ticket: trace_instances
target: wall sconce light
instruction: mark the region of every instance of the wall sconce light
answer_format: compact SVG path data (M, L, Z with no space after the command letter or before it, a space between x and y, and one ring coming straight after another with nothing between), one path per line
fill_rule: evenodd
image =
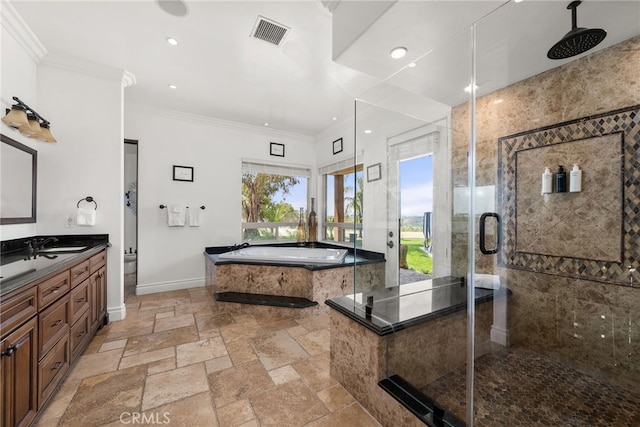
M13 100L17 102L11 108L6 110L6 114L1 120L7 125L17 129L25 136L45 142L57 142L50 132L50 122L45 119L34 110L23 102L17 97L13 96Z

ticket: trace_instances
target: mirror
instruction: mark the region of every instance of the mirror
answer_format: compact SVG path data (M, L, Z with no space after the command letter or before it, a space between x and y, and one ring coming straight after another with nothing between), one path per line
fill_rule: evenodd
M36 223L36 195L37 161L37 151L4 135L0 135L2 143L0 153L1 168L0 183L0 224Z

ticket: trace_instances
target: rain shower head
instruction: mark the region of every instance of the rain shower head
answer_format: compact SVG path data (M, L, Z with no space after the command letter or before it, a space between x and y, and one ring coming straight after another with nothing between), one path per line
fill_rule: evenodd
M577 7L581 4L581 0L577 0L572 2L566 7L572 11L572 29L559 41L551 47L547 54L548 59L563 59L575 56L589 50L599 44L606 36L606 31L602 29L590 29L577 27Z

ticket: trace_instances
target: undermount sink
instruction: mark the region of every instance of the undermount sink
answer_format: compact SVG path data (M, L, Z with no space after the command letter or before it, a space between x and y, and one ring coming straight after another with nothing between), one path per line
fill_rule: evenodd
M53 247L41 249L36 252L38 252L42 253L67 252L79 252L84 250L87 249L87 246L72 246L70 247Z

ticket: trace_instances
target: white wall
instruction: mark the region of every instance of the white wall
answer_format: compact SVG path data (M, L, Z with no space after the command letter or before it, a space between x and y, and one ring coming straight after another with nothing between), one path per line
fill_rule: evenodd
M142 294L204 285L205 266L203 253L206 246L228 245L241 242L241 162L243 158L295 165L315 166L313 139L306 136L274 131L269 129L133 105L125 107L125 137L138 140L138 294ZM207 208L201 211L201 227L167 227L167 210L158 208L160 204L168 205L181 202L191 208L203 205ZM172 165L190 166L194 168L194 182L172 181ZM269 142L285 143L285 158L269 156ZM313 180L311 188L316 188Z
M40 173L38 199L39 203L38 230L39 234L108 234L112 247L108 250L107 307L112 320L124 318L122 258L123 212L122 206L123 156L123 140L122 109L123 101L122 70L96 68L97 76L87 68L77 68L77 64L48 60L44 60L38 68L38 92L39 106L52 124L51 130L58 143L41 145L39 151ZM74 219L78 201L91 195L98 204L96 226L78 226L66 227L66 219L70 214Z
M24 37L24 27L11 6L3 3L1 8L0 59L0 105L3 116L4 110L14 104L12 97L16 96L33 108L37 110L39 106L37 101L36 92L37 67L38 55L45 53L42 46L30 49L29 45L38 44L37 40L33 39L26 41ZM37 224L0 225L0 240L7 240L38 235ZM1 133L37 151L42 143L25 137L18 131L0 122L0 129Z
M137 145L128 143L124 145L124 170L123 195L129 191L130 191L130 183L137 183ZM126 206L126 198L124 198L124 250L128 252L131 248L134 252L137 248L137 232L136 228L137 217L130 207Z

